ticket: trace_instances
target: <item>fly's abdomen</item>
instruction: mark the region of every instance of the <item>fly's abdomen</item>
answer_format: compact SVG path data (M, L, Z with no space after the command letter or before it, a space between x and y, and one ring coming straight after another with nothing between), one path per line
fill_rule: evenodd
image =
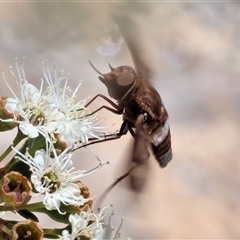
M155 157L159 164L162 168L165 167L172 158L171 138L170 129L170 128L167 122L165 122L164 126L159 129L158 129L152 134L153 138L153 140L151 144L152 150Z

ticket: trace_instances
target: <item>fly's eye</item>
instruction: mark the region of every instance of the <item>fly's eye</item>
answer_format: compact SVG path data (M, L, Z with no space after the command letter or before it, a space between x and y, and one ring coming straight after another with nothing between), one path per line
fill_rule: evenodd
M117 81L118 85L122 86L126 86L131 84L133 83L135 78L133 74L134 73L128 72L130 73L127 73L117 78Z

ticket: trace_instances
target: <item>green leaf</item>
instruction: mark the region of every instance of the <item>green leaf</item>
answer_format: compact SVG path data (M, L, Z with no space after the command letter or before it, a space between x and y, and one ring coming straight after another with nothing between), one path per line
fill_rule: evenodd
M46 238L50 238L55 239L55 236L62 236L62 232L65 230L67 230L71 232L72 228L71 229L71 225L69 225L63 228L46 229L43 229L44 233L44 237ZM56 238L59 239L59 238L60 237Z
M29 166L20 160L15 159L15 161L8 170L8 172L9 172L13 171L21 173L22 175L29 179L31 175L32 172L28 169L30 169Z
M54 234L52 234L46 233L48 234L44 234L44 238L53 239L59 239L59 236Z
M20 210L19 209L18 214L27 219L30 219L36 222L40 222L39 221L36 215L35 215L31 212L28 210Z
M33 156L36 151L40 149L45 149L45 138L41 135L36 138L30 139L32 138L28 138L24 143L19 150L22 154L25 154L27 150L28 150L31 155ZM18 155L16 154L6 166L6 168L8 172L13 171L19 172L20 173L29 179L31 175L31 171L29 170L29 166L20 160L18 160L14 157Z
M22 154L25 154L27 149L28 149L29 153L33 156L36 151L40 149L45 149L46 145L46 143L45 138L41 135L37 136L39 137L33 138L28 138L23 145L19 150Z
M61 214L56 210L52 210L50 211L45 208L39 208L32 211L37 212L43 213L49 216L49 217L57 222L67 224L69 224L69 215L71 214L67 213L65 214Z

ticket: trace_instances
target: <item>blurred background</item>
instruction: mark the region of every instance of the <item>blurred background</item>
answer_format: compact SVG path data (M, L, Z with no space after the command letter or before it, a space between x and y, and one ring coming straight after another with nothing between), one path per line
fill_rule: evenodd
M42 74L42 61L47 59L50 71L56 61L58 68L70 73L71 88L76 87L80 78L83 82L78 95L78 100L101 93L107 95L106 87L98 80L98 75L89 64L90 59L99 71L105 73L109 71L108 62L114 67L122 65L133 65L131 57L122 37L115 27L112 16L121 12L132 18L139 26L132 30L136 32L136 45L141 39L141 50L146 60L153 70L152 83L160 93L169 114L172 137L173 159L166 168L161 169L154 158L149 159L150 168L144 190L136 196L128 189L127 180L122 181L109 194L102 205L114 204L115 214L111 222L117 227L123 217L122 237L129 237L133 239L196 238L240 238L240 124L240 27L240 2L193 2L173 3L161 2L157 3L141 2L124 3L120 2L56 3L25 2L15 1L10 3L0 3L0 71L4 72L11 86L15 87L13 77L9 72L8 66L14 66L16 56L21 64L21 60L24 55L26 77L29 82L39 85ZM118 140L94 145L94 149L102 161L110 161L110 165L105 166L95 174L86 177L83 181L90 189L92 196L99 196L115 179L125 172L131 144L132 138L129 134ZM88 169L96 165L96 161L90 151L87 149L76 152L75 160L79 168ZM103 126L113 125L112 131L118 130L122 122L122 118L104 110L99 113L99 119L104 117ZM1 133L1 144L2 152L10 144L15 133L13 130L10 134ZM11 95L2 78L0 91L1 95ZM99 99L90 106L93 110L106 102ZM43 216L42 224L46 227L53 221ZM11 218L17 218L12 213Z

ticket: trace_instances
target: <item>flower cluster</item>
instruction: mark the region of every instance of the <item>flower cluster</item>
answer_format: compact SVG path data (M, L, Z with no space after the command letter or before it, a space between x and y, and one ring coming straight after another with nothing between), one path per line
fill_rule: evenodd
M96 116L86 106L88 98L80 101L76 101L81 81L72 93L68 84L69 78L62 70L58 75L55 67L52 75L45 62L43 65L43 77L40 81L39 89L27 81L24 70L24 65L20 66L16 63L17 74L10 66L10 71L16 82L19 93L15 93L3 73L3 79L14 97L0 97L0 131L7 131L17 127L17 134L11 145L0 157L0 162L6 159L11 150L15 152L15 156L0 169L0 194L1 200L0 211L3 213L7 211L15 211L27 220L21 222L13 221L0 221L0 239L31 239L56 238L62 236L64 240L87 239L116 239L119 235L119 229L114 235L110 222L106 224L104 220L107 207L95 214L91 210L94 198L90 196L89 189L81 182L81 178L93 173L101 168L103 163L91 148L97 161L96 166L89 170L79 170L74 167L74 147L88 146L105 138L108 133L104 131L104 127L100 126ZM67 224L64 229L44 229L39 226L35 212L40 212L46 214L55 221ZM42 195L43 201L31 203L31 199ZM23 145L17 149L17 145L24 139Z
M41 79L41 87L38 89L27 81L23 66L19 67L16 61L17 75L12 71L12 66L10 70L15 79L17 85L20 92L19 96L15 93L6 80L5 75L3 77L7 85L15 98L6 98L3 102L5 112L3 113L2 122L8 122L17 123L22 133L31 138L36 138L40 134L46 138L51 142L57 142L61 144L63 148L75 144L78 140L83 144L87 144L89 136L96 138L100 138L103 132L99 130L103 127L98 127L96 115L91 115L89 109L85 108L87 98L78 102L75 101L81 83L80 82L73 93L68 85L68 75L64 75L63 69L58 76L54 66L54 76L53 78L48 68L43 64L44 79ZM44 91L44 83L48 84L47 85Z

